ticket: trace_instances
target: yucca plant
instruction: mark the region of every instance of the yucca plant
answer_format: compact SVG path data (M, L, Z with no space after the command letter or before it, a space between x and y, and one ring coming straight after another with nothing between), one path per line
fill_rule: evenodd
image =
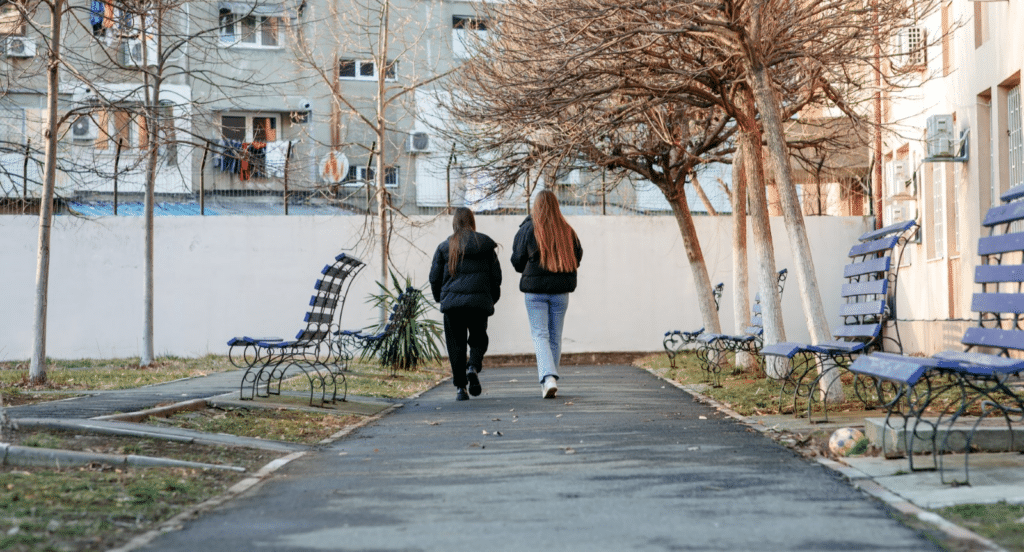
M443 333L443 326L437 321L427 316L431 309L437 309L424 295L421 289L415 287L407 276L400 279L392 270L390 274L393 288L377 281L380 293L370 296L370 303L389 312L391 316L376 330L384 334L381 338L367 343L362 352L362 359L376 358L382 365L390 368L393 375L399 370L413 370L424 364L432 362L440 362L441 354L439 346Z

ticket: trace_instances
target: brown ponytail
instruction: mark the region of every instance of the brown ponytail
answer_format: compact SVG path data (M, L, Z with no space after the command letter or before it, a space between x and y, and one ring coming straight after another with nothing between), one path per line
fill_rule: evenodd
M460 207L455 210L453 217L453 227L454 233L449 237L448 242L449 249L448 268L449 275L454 277L458 266L464 254L465 245L464 240L468 238L476 229L474 213L469 209L464 207Z

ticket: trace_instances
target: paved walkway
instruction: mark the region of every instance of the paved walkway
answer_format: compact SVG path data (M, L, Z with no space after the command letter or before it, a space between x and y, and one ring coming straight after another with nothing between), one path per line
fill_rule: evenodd
M170 404L189 400L202 399L231 392L238 393L241 375L239 371L213 373L203 378L189 378L163 384L125 390L92 392L85 396L62 400L8 408L8 415L13 418L37 418L80 419L143 410L159 405Z
M894 520L883 504L856 490L833 471L798 457L787 449L646 372L628 366L565 367L558 400L540 400L534 368L491 369L483 373L484 394L467 402L455 402L452 386L444 384L347 437L285 465L261 485L144 546L143 550L215 550L219 552L265 550L479 551L484 550L729 550L829 551L842 549L927 551L939 549L919 533Z

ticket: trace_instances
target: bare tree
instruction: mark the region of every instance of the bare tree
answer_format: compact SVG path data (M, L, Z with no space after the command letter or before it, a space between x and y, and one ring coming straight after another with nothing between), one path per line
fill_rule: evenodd
M692 72L660 73L655 80L641 74L646 66L665 65L681 53L668 36L618 29L624 19L614 17L615 8L598 9L586 2L552 4L524 1L492 6L489 15L501 30L452 81L453 92L448 107L459 123L452 131L464 156L478 160L476 168L494 183L492 194L502 194L516 187L530 188L531 177L581 167L634 176L657 185L668 201L680 230L695 286L702 319L709 333L722 331L713 300L712 289L685 190L703 163L728 162L733 150L731 139L736 130L704 84ZM701 58L687 53L684 58L693 66L701 65Z
M441 66L439 52L432 52L425 44L427 36L440 25L437 14L421 5L397 7L389 0L355 0L350 3L330 3L319 13L310 7L305 25L293 27L291 35L297 45L295 59L299 71L318 89L327 91L331 108L329 150L335 152L347 149L363 153L371 170L367 174L366 203L368 214L373 203L376 217L368 222L375 228L367 237L379 246L381 281L389 282L390 258L390 242L395 231L394 216L401 216L401 205L396 203L387 184L416 111L414 92L429 87L447 74L451 67ZM364 141L366 134L358 129L364 129L372 139Z

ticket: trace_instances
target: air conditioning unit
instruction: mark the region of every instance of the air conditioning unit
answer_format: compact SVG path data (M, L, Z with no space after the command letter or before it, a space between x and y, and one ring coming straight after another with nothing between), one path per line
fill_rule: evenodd
M954 120L952 115L945 114L941 115L932 115L927 119L926 132L926 139L927 153L928 157L933 158L955 157L957 153L957 140L955 136Z
M429 134L425 132L413 132L408 137L406 144L406 153L419 153L431 151L431 142Z
M158 53L156 40L152 39L147 39L145 44L146 50L146 58L143 60L143 41L136 39L129 39L124 43L123 58L123 64L128 67L141 67L158 65Z
M88 115L79 116L71 126L71 134L74 141L92 141L96 139L98 135L98 129L96 125Z
M893 179L895 183L904 185L911 180L912 176L910 164L910 161L905 159L893 160L892 165Z
M28 58L36 56L36 45L34 39L26 37L12 36L5 39L5 52L7 57Z

